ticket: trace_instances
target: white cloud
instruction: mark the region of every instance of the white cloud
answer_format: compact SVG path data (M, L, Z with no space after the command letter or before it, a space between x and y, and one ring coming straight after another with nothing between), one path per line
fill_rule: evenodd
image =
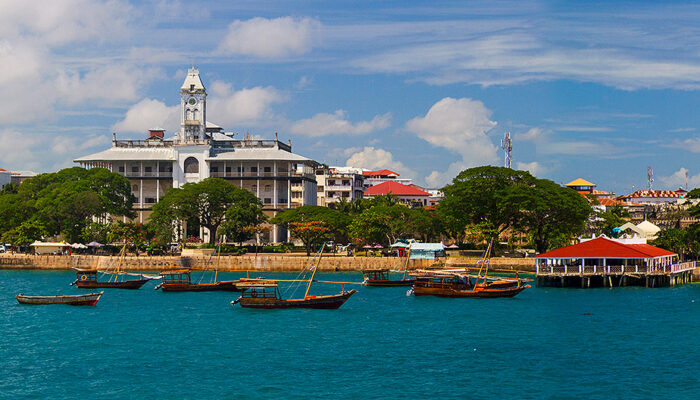
M0 131L0 148L4 149L0 154L0 165L4 168L10 170L22 169L28 166L36 166L38 160L36 157L35 151L41 141L34 135L27 135L21 132L14 130L5 129Z
M536 176L540 176L542 174L546 172L546 168L536 161L528 163L519 162L518 161L516 165L518 170L522 170L529 171L532 175Z
M558 131L579 132L610 132L614 130L609 127L582 126L563 126L554 128L554 129Z
M394 160L392 153L382 149L367 146L363 149L351 155L346 162L346 166L350 167L368 169L368 170L389 169L400 174L401 178L415 178L417 173L398 160Z
M144 68L126 64L127 65L109 65L93 69L82 74L78 72L62 72L57 79L57 86L63 101L71 103L79 103L89 101L102 101L108 104L135 100L142 89L152 80L160 74L156 69Z
M695 153L700 153L700 137L695 137L682 140L676 140L668 146L670 147L674 147L686 150Z
M207 99L207 120L222 126L232 127L238 124L262 122L273 118L272 105L287 101L288 95L272 87L256 87L243 89L236 91L230 84L220 81L214 81L210 87L210 94Z
M530 129L526 132L522 134L518 134L513 137L517 140L528 141L536 141L542 139L546 135L550 133L550 132L538 127L535 127Z
M311 50L321 29L321 22L307 17L301 19L289 17L283 17L271 19L257 17L246 21L237 20L230 24L228 32L226 36L219 46L220 51L235 55L245 55L268 58L278 58L305 54Z
M434 171L427 180L430 185L437 186L450 182L457 168L466 168L495 163L498 159L496 147L485 134L498 124L490 119L491 111L486 108L482 102L466 98L455 99L447 97L439 101L432 106L425 116L413 118L406 123L406 129L437 147L444 148L453 153L460 155L462 160L451 165L446 173Z
M107 146L109 142L108 136L104 135L93 134L85 137L65 136L65 135L53 137L51 147L51 151L54 153L63 155L80 153L88 149Z
M688 176L688 189L690 190L694 188L700 188L700 173L695 175L691 175L688 169L682 167L671 175L664 177L663 176L656 178L665 188L665 189L674 190L680 187L685 188L686 182L686 173Z
M180 130L180 105L172 106L167 106L163 103L157 100L149 99L144 99L129 108L124 119L114 125L113 130L118 133L125 132L132 132L146 135L147 130L153 128L158 127L166 129L166 136L171 136L167 133L173 134Z
M322 113L317 114L311 118L300 120L291 125L290 132L311 137L315 137L344 134L355 135L367 134L379 130L387 128L390 124L391 117L390 113L375 116L372 120L358 122L354 124L347 119L347 113L343 110L337 110L334 114Z

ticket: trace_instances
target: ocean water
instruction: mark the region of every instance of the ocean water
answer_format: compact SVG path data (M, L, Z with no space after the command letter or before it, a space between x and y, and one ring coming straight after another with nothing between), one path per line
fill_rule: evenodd
M70 294L90 292L69 286L75 275L71 272L1 271L0 278L0 399L86 398L295 399L327 398L368 399L427 398L456 399L651 399L700 399L700 284L658 289L631 288L581 289L531 288L512 299L448 299L406 296L407 288L361 288L340 310L251 310L229 305L239 293L165 293L153 290L152 282L137 291L107 289L96 307L19 305L13 297L20 292L29 295ZM316 279L361 280L359 273L320 274ZM311 293L337 293L338 286L318 284ZM241 275L227 272L219 277L230 280ZM293 275L277 273L267 277L288 278Z

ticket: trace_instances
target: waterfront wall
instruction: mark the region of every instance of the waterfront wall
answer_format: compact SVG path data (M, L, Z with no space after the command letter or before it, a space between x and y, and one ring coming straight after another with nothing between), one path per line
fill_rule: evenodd
M0 269L23 269L66 270L77 268L115 269L119 263L119 257L113 256L71 255L72 256L8 254L0 255ZM256 257L252 255L236 256L221 256L218 263L220 271L300 271L311 261L310 257L298 255L281 255L263 254ZM175 268L190 268L199 270L216 265L216 259L208 257L148 256L136 257L125 257L121 269L131 271L157 271ZM325 271L357 271L367 268L386 268L400 270L404 268L404 260L396 257L352 257L331 255L322 257L319 269ZM494 258L490 262L492 268L535 272L534 258ZM452 257L447 259L447 267L473 267L480 258L474 257ZM409 269L422 269L431 266L435 260L409 260Z

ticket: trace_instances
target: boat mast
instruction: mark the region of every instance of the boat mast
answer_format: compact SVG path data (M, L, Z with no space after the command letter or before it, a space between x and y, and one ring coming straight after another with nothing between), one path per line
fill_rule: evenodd
M313 270L311 278L309 279L309 283L306 290L304 297L305 298L307 297L316 272L318 269L322 256L323 251L325 247L325 242L321 247L316 264Z
M492 238L482 258L482 262L477 275L473 290L476 290L477 285L482 271L484 268L484 264L486 264L488 259L490 258L490 255L493 243L493 239ZM486 270L484 276L485 277L488 272L488 267L487 265Z
M119 261L118 264L114 277L114 282L117 282L117 279L119 275L120 269L126 253L126 248L128 243L125 239L125 243L120 253ZM111 280L112 279L108 280L111 281Z
M409 244L406 258L404 272L403 280L406 280L408 268L408 265L410 257L411 248L411 244Z
M214 283L216 283L217 282L218 272L220 258L221 252L221 239L218 246L217 262L216 269L215 268Z

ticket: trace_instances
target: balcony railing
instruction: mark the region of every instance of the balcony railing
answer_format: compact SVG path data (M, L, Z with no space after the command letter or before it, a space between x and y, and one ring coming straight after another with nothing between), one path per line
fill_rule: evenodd
M624 265L600 266L595 265L591 266L571 265L537 265L537 275L589 275L604 274L617 275L637 273L644 274L661 273L666 274L694 270L696 266L696 261L692 261L673 264L653 266Z

